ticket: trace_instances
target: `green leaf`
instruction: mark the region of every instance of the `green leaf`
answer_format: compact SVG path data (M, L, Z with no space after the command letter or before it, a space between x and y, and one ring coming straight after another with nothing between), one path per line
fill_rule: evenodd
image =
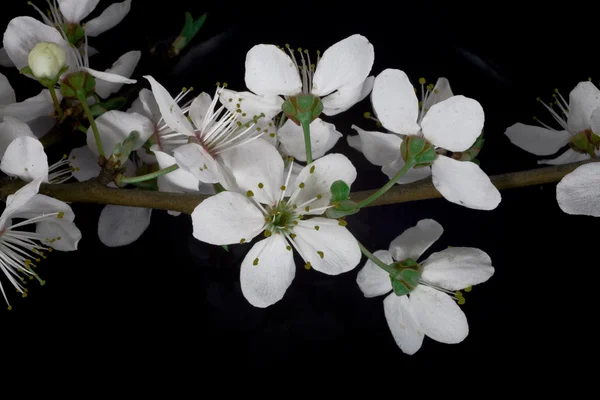
M195 21L193 19L191 13L187 12L185 14L185 23L178 37L174 41L171 46L170 52L172 56L178 55L192 40L197 34L204 24L208 15L205 13Z
M331 184L331 195L332 193L331 201L332 203L339 202L343 201L348 199L350 194L350 188L343 180L338 180Z

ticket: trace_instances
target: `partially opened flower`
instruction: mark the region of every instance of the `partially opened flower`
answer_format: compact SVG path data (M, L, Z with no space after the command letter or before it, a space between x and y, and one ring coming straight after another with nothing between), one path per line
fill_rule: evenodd
M266 238L255 243L242 262L240 274L242 292L248 301L256 307L267 307L279 301L283 296L295 277L294 248L308 266L329 275L336 275L353 269L360 262L361 254L357 241L347 229L337 220L319 217L329 207L331 183L341 179L349 185L356 179L356 170L347 158L340 154L330 154L304 167L294 182L290 181L293 165L284 172L284 163L280 155L274 147L262 139L258 139L224 154L226 164L235 176L238 186L236 191L224 191L205 200L197 206L192 215L194 238L217 246L249 242L263 232ZM291 196L286 196L287 188L291 187Z
M14 194L7 197L5 210L0 217L0 270L17 291L25 295L28 290L24 287L27 276L31 279L37 278L43 284L34 269L39 262L47 257L46 252L50 252L54 249L61 251L75 251L81 238L81 233L74 223L75 216L70 206L63 202L38 193L42 178L37 178L23 187ZM10 309L10 304L4 286L0 283L0 289ZM24 230L20 228L35 226L35 231ZM20 218L22 222L16 222Z
M197 180L207 183L221 183L227 190L235 185L235 181L229 170L224 167L224 155L259 138L265 131L260 131L257 123L262 116L256 116L243 124L240 119L243 112L231 112L223 105L217 108L221 88L217 88L215 95L212 99L207 93L202 93L194 99L189 108L180 108L178 104L179 98L173 99L163 86L150 76L146 76L150 83L162 117L167 126L175 133L178 141L182 134L189 143L176 148L173 153L179 167L195 176ZM158 155L159 148L155 146L150 149ZM189 115L189 121L185 114Z
M272 45L259 44L248 51L246 58L246 85L251 92L226 92L223 96L243 99L251 112L257 114L264 113L267 118L271 118L281 111L281 107L284 101L280 96L286 99L303 94L308 94L322 98L324 115L332 116L345 111L368 95L373 87L373 77L368 77L374 61L374 50L372 44L363 36L355 34L335 44L325 51L322 56L317 52L316 60L311 60L309 51L300 49L296 52L287 45L287 51ZM311 141L313 152L313 158L321 157L335 145L341 134L335 130L335 126L317 118L311 124ZM287 153L302 161L306 160L302 128L289 119L280 131L280 140L285 146Z
M349 138L349 144L363 152L370 162L383 166L382 170L390 177L396 174L405 164L400 152L400 146L407 136L421 136L436 147L438 154L431 167L420 167L412 169L403 177L397 183L409 183L425 178L431 174L434 186L445 198L451 202L475 209L490 210L496 208L501 199L500 194L488 177L475 162L458 160L442 154L449 152L459 153L469 150L481 134L484 123L484 113L480 104L475 100L459 95L453 95L446 79L439 80L435 88L423 95L421 108L414 89L403 70L386 69L375 80L372 95L373 108L380 123L392 133L365 131L353 125L359 134L358 138Z
M558 184L556 190L556 195L558 204L562 210L566 213L574 215L584 215L600 217L600 163L594 162L579 166L572 172L566 175Z
M80 71L85 71L96 78L96 91L102 98L117 91L125 83L135 83L135 80L129 79L141 56L141 51L132 51L125 54L116 61L111 68L103 72L95 70L90 68L87 49L87 41L84 42L83 52L81 52L66 41L58 30L30 17L17 17L10 21L5 32L3 42L8 56L19 70L29 65L29 54L36 45L41 42L53 43L59 46L65 51L68 70L61 76Z
M37 137L44 135L56 122L54 115L54 105L50 93L48 89L44 89L37 95L17 103L15 93L7 78L0 72L0 123L6 116L13 117L23 122L27 123ZM57 92L57 98L60 103L62 98L61 94Z
M469 330L466 316L456 303L462 304L464 300L462 293L456 292L488 280L494 273L489 256L479 249L464 247L452 247L440 252L434 253L421 263L417 263L419 258L443 233L442 225L433 220L426 218L393 240L388 250L378 250L373 254L386 264L394 266L397 271L397 276L392 276L369 260L357 276L357 282L365 297L374 297L390 293L384 300L384 312L388 325L396 343L403 352L410 355L416 353L421 347L425 335L439 342L451 344L461 342L467 337Z
M557 165L582 161L590 158L592 153L595 156L600 154L597 146L597 142L592 139L593 134L600 135L600 90L591 82L585 81L580 83L570 92L568 103L556 89L553 103L547 104L538 99L550 113L553 118L561 128L557 130L536 118L540 126L517 123L506 129L505 134L513 144L533 154L542 156L547 155L553 155L569 143L570 147L556 158L540 160L539 163Z

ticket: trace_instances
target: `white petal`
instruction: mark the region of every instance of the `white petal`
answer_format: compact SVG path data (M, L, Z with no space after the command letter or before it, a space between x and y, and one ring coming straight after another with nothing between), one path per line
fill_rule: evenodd
M392 293L384 299L384 312L388 326L397 345L405 354L412 355L416 353L421 348L424 337L424 333L420 328L418 324L412 315L410 307L410 302L407 296L397 296Z
M318 96L324 96L346 86L351 87L357 86L367 78L373 65L374 59L374 49L372 44L362 35L355 34L334 44L324 52L317 65L313 80L311 93Z
M4 116L11 116L25 122L29 122L40 117L51 116L54 111L54 104L48 89L44 89L37 95L20 102L11 104L5 107L4 112ZM62 96L59 91L56 92L59 103L62 99Z
M197 193L200 186L200 181L192 174L180 168L172 172L163 176L171 190L170 191L184 192ZM164 169L176 164L175 158L162 151L154 150L160 169Z
M42 182L42 178L37 178L23 187L13 194L8 196L6 200L6 206L0 217L0 229L3 229L6 225L7 220L11 219L13 215L20 211L32 198L38 194L40 185Z
M593 112L600 107L600 90L591 82L585 81L580 83L570 92L569 101L569 112L567 120L569 131L573 134L578 133L590 128L590 119Z
M560 131L552 130L537 126L527 125L520 123L516 123L505 130L505 134L513 144L527 151L536 155L550 155L555 153L568 143L571 137L568 131L564 130Z
M12 61L19 70L28 65L28 57L29 53L38 42L53 42L58 44L64 48L68 55L71 54L68 44L62 37L58 30L39 21L30 17L18 17L11 20L6 29L4 36L3 43L8 55Z
M78 244L82 237L82 233L73 222L63 219L56 219L54 220L48 220L38 223L36 227L36 233L43 235L48 239L45 243L47 245L58 251L74 251L78 249Z
M256 307L265 308L277 302L282 299L287 289L291 284L295 276L295 266L293 256L293 251L287 249L288 244L281 234L277 234L256 243L247 254L242 263L240 273L240 281L242 293L249 303Z
M0 163L0 169L9 176L18 177L25 181L31 181L39 177L43 178L46 183L48 182L48 160L43 146L39 140L31 137L24 136L14 139L8 147Z
M200 181L206 183L220 183L224 184L226 180L225 175L227 173L212 156L197 143L193 143L181 146L174 150L174 156L179 167L190 173ZM231 185L227 180L226 189Z
M245 122L264 113L264 119L271 119L282 111L281 107L284 101L280 96L275 95L263 96L259 96L247 91L241 92L237 92L223 88L220 95L220 101L229 111L234 112L239 109L246 114L246 118L241 120ZM240 107L236 107L239 103Z
M436 146L455 152L465 151L470 148L475 141L481 134L484 124L484 111L480 104L476 100L459 95L443 101L432 106L423 119L421 125L423 133L426 139Z
M590 158L590 156L584 153L577 152L570 148L554 159L549 159L539 160L538 163L539 164L559 165L573 163L582 161L586 160Z
M98 236L101 242L108 247L115 247L124 246L132 243L139 239L148 227L151 219L152 209L137 207L131 207L112 205L106 205L101 212L98 223Z
M209 111L212 103L212 99L210 95L206 92L202 92L201 94L194 98L189 110L189 114L195 126L199 129L203 128L204 119L206 115Z
M16 102L16 97L15 93L6 76L0 73L0 106L4 105L8 105Z
M290 57L282 50L273 45L267 45L261 44L255 46L249 50L246 56L245 67L245 82L247 87L253 92L259 95L269 96L272 95L295 95L301 93L302 85L298 69Z
M402 141L400 137L394 134L383 133L374 131L366 131L352 124L352 129L356 130L359 134L356 141L351 141L349 136L348 141L351 146L358 149L362 152L369 162L378 166L382 166L393 162L400 157L400 148Z
M130 78L134 71L141 57L141 51L130 51L130 52L123 54L110 68L105 71L107 73L116 74L125 78ZM107 98L112 94L118 92L122 86L122 83L115 83L102 80L97 80L96 85L96 93L102 98Z
M423 270L421 278L427 282L437 285L449 290L460 290L487 281L494 273L490 257L483 251L475 248L461 247L452 247L440 252L434 253L426 260L422 264Z
M335 92L322 99L324 108L323 110L323 114L330 116L336 115L347 110L357 103L361 101L369 95L373 88L374 81L374 77L370 76L358 85L353 87L349 87L345 86L339 89Z
M221 245L236 244L243 240L248 243L261 232L265 223L264 215L246 196L233 192L222 192L205 200L196 207L192 214L193 228L193 234L196 239L210 244Z
M157 125L162 117L159 107L154 97L153 93L149 89L143 88L140 92L137 99L133 103L131 107L127 112L136 112L147 117Z
M370 260L368 260L357 276L357 283L360 289L367 298L379 296L390 292L392 289L390 274L382 269ZM390 252L386 250L379 250L372 253L378 258L385 263L389 265L393 263L394 261Z
M284 164L280 154L275 147L264 140L259 138L243 146L239 146L229 151L223 153L221 157L225 165L231 172L235 178L238 187L241 193L245 193L250 190L254 193L254 198L261 203L273 205L278 201L281 194L281 187L284 183ZM258 187L261 182L262 188Z
M2 47L1 49L0 47L0 66L3 66L8 68L15 67L15 65L8 55L6 48Z
M328 275L337 275L354 269L360 261L362 256L358 243L352 234L344 227L339 225L338 221L325 218L316 217L308 220L301 220L293 230L296 235L295 242L299 249L304 260L311 263L312 268ZM315 226L319 226L318 230Z
M574 215L586 215L600 217L600 163L590 163L581 166L565 176L559 183L556 190L556 195L559 206L566 213Z
M313 160L323 157L327 151L331 150L337 142L343 135L336 130L334 125L317 118L310 124L311 142L311 148ZM292 121L288 119L284 125L278 130L277 135L284 148L285 153L292 156L300 161L306 161L306 153L303 129Z
M479 166L472 162L466 161L458 161L442 155L438 155L432 166L433 183L437 190L450 202L474 209L487 210L495 209L501 201L501 196L499 191L492 183L489 177L483 172Z
M467 336L469 331L467 319L464 313L453 299L449 295L426 286L418 285L410 294L410 306L413 316L424 333L431 338L439 342L444 343L453 344L462 342Z
M341 154L329 154L304 167L298 176L294 184L294 189L299 192L294 201L295 205L300 205L321 195L322 199L317 199L310 203L310 209L316 209L329 205L331 194L330 189L332 183L338 180L344 181L347 185L351 186L357 175L356 169L352 164L347 157ZM300 188L302 182L304 187ZM317 213L322 214L323 211Z
M192 137L194 129L188 120L174 100L165 88L152 77L150 76L144 76L150 82L154 96L164 119L166 124L174 131L185 134Z
M57 120L53 117L40 117L26 123L31 130L35 137L40 138L50 131L56 124Z
M0 122L0 160L5 155L6 150L12 141L17 138L26 136L28 137L35 138L35 137L28 125L25 123L12 117L6 116L1 124Z
M114 83L125 84L133 84L137 82L136 80L127 78L119 74L112 73L99 71L89 68L81 68L96 78L98 84L98 80Z
M13 214L13 218L17 218L30 219L41 215L62 212L61 219L57 216L47 221L57 221L61 220L71 222L75 220L75 215L70 206L64 202L48 196L40 194L37 194L32 197L15 212ZM36 182L41 178L38 178L31 183Z
M418 106L418 100L413 87L407 76L403 71L395 69L386 69L375 78L372 94L372 100L373 108L382 125L389 130L396 133L408 135L412 135L417 134L420 130L417 120L419 111Z
M79 181L85 181L96 177L101 173L101 168L98 163L98 156L92 152L87 145L81 147L72 149L68 158L73 176Z
M84 26L88 37L95 37L104 32L112 28L121 22L129 12L131 7L131 0L126 0L122 2L112 4L104 10L100 16L89 21Z
M430 166L424 167L412 168L396 181L397 184L406 184L418 181L428 177L432 174ZM386 174L390 179L399 171L404 167L405 163L400 155L396 160L382 167L382 172Z
M430 109L433 105L443 101L453 96L454 96L447 78L439 77L437 81L432 93L428 96L427 100L423 105L423 109L426 111Z
M86 17L95 9L98 4L100 0L57 0L59 5L60 11L65 18L67 22L75 23L79 23Z
M137 131L139 135L133 147L133 151L139 149L150 137L154 132L154 124L147 118L141 114L133 113L128 113L116 110L111 110L96 118L96 123L101 139L103 147L107 157L112 154L117 144L125 140L132 131ZM95 154L99 155L93 131L89 126L87 133L87 143L90 148Z
M88 45L87 50L88 55L88 59L97 54L99 54L99 51L97 49L93 47Z
M418 222L417 225L406 230L392 241L390 245L389 250L394 260L399 261L403 261L409 258L417 261L422 254L434 243L440 238L443 233L443 228L437 221L430 219L423 219Z

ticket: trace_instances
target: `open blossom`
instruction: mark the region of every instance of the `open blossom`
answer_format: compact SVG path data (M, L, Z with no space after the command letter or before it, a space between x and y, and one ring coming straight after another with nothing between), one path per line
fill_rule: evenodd
M464 299L459 291L488 280L494 273L489 256L479 249L463 247L453 247L433 254L419 264L415 265L405 261L410 260L415 262L443 233L443 227L433 219L420 220L415 227L410 228L392 241L388 250L379 250L373 254L389 266L396 262L413 266L407 268L418 272L417 284L413 287L406 281L399 281L409 294L398 296L393 290L392 279L388 273L369 260L357 276L357 282L365 297L375 297L391 292L384 300L384 313L390 330L399 348L405 353L411 355L416 353L421 347L425 335L441 343L459 343L467 337L469 329L466 317L456 302L462 303Z
M584 215L600 217L600 163L594 162L580 166L570 173L565 176L558 184L556 190L556 195L558 204L562 210L566 213L574 215Z
M593 133L600 135L600 90L591 82L585 81L579 83L570 93L568 102L556 90L555 97L556 109L551 105L543 104L561 128L557 130L537 119L542 126L529 125L517 123L506 129L505 134L516 146L536 155L552 155L568 144L575 135L582 133L586 134ZM590 158L589 154L570 148L554 159L540 160L539 163L557 165L582 161ZM596 155L600 155L600 151L596 151Z
M43 283L33 269L42 258L46 258L45 252L50 252L54 249L61 251L75 251L81 238L81 233L74 223L75 216L70 206L63 202L38 193L42 178L37 178L20 189L15 194L8 196L5 209L0 218L0 270L17 291L25 295L26 291L24 285L26 276L31 279L36 278ZM10 309L10 304L4 287L0 282L0 289ZM33 226L35 231L24 230L20 228ZM12 222L16 219L24 219L20 222Z
M44 135L54 125L56 120L52 115L54 111L54 105L48 88L43 90L37 95L17 103L15 93L7 78L0 72L0 122L6 117L12 117L29 125L29 127L37 137ZM61 101L62 95L58 91L57 96L58 100Z
M399 70L386 69L375 80L372 95L373 108L380 122L390 133L372 132L353 127L359 134L359 138L349 138L350 145L362 151L370 162L383 167L383 171L390 176L396 174L405 164L400 152L403 136L414 135L423 136L440 151L461 152L468 150L480 135L484 124L484 113L480 104L475 100L459 95L453 95L446 80L438 81L438 93L428 94L423 100L423 107L419 108L419 103L413 87L405 73ZM397 182L401 184L423 179L431 174L434 186L448 201L475 209L490 210L497 207L501 199L501 195L478 165L472 162L457 160L439 153L431 167L420 167L409 170L405 176Z
M305 262L306 266L330 275L336 275L351 270L360 262L361 254L357 241L348 230L336 220L319 217L329 207L331 183L340 179L350 185L356 179L356 170L347 158L340 154L330 154L304 167L293 183L290 179L293 165L284 170L284 163L280 155L274 147L262 139L258 139L224 154L225 163L235 176L238 186L235 191L222 192L205 200L197 206L192 215L194 238L210 244L223 245L249 242L263 232L266 238L255 243L243 260L240 273L241 288L246 299L255 307L267 307L279 301L293 281L296 269L293 254L294 248ZM287 188L291 187L291 196L286 196Z
M286 45L289 56L286 51L275 46L262 44L254 46L247 54L245 79L246 85L251 92L224 92L223 96L243 99L250 113L257 114L264 113L267 118L271 118L281 111L281 107L284 101L281 96L287 98L302 94L311 94L322 98L324 114L331 116L341 113L366 97L373 87L373 77L368 77L374 61L374 52L372 44L363 36L355 34L335 44L325 51L322 56L317 52L316 60L311 60L308 50L295 51ZM334 146L341 134L335 130L335 126L317 118L311 124L311 141L314 159L322 156ZM302 161L306 160L302 128L289 119L279 131L281 141L289 154Z
M30 17L17 17L10 21L4 35L3 43L9 57L19 70L27 66L30 51L40 42L46 42L53 43L59 46L65 51L68 70L63 76L72 72L86 71L97 79L96 84L96 92L101 97L106 97L119 90L123 84L129 84L137 82L129 78L132 74L141 56L141 51L132 51L124 54L107 71L98 71L90 68L87 49L87 41L84 42L83 54L67 42L58 30Z

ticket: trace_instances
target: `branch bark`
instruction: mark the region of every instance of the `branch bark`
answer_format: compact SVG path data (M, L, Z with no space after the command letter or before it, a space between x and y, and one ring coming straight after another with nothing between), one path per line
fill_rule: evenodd
M177 211L190 214L198 204L209 196L196 194L189 194L169 193L135 189L119 189L107 187L96 180L92 180L84 182L65 184L41 184L40 193L68 202L120 205ZM541 168L493 176L491 178L493 184L500 190L545 184L559 181L566 175L582 165L594 161L588 160L582 162ZM405 185L397 185L368 206L386 205L442 197L429 179ZM0 198L5 199L27 183L20 180L6 177L0 180ZM360 202L377 190L353 192L351 196L353 201Z

